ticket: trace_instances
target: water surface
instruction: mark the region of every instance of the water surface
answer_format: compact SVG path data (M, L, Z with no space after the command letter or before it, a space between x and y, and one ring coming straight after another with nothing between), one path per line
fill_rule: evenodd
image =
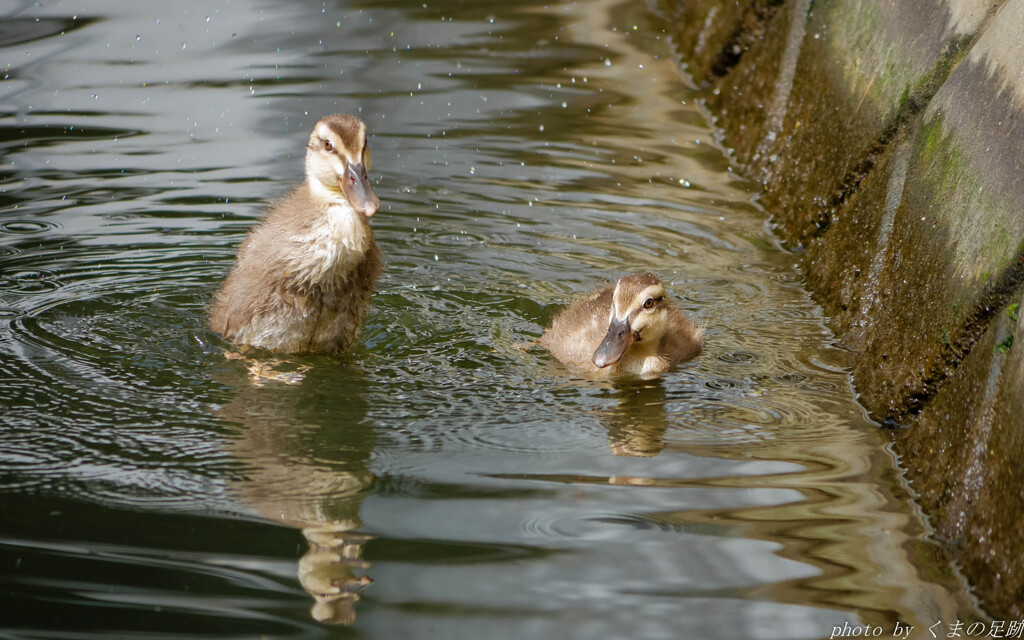
M735 175L666 40L660 18L636 2L236 2L0 3L0 492L0 561L5 608L0 635L22 638L166 637L819 638L838 625L927 625L972 616L972 604L908 501L880 434L853 397L846 359L755 204L755 186ZM223 342L204 326L206 308L245 234L268 202L301 180L303 145L313 122L330 112L358 113L372 131L373 178L383 206L372 224L389 263L356 350L344 358L285 357L276 362L227 359ZM569 299L637 269L661 274L675 302L707 327L704 356L659 380L611 385L579 378L537 350L522 351ZM284 376L252 375L262 365Z

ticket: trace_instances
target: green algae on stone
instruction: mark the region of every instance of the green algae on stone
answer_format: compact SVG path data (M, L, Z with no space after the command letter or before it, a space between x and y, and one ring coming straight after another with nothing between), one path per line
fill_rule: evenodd
M919 158L917 163L919 171L912 189L918 192L929 192L927 207L919 210L925 221L944 231L947 241L944 253L953 257L956 278L949 284L962 292L953 299L971 298L980 287L993 280L993 274L1001 274L1014 255L1020 239L1007 216L1006 208L995 200L996 190L990 183L987 193L985 187L988 182L976 167L970 152L946 126L945 117L937 111L933 117L924 121L918 135Z
M1009 334L1004 340L995 345L993 349L993 353L1007 353L1011 348L1013 344L1014 340L1013 334Z

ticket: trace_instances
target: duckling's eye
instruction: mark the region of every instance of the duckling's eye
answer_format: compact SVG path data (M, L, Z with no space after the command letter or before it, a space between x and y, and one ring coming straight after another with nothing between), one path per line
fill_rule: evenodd
M363 162L366 170L369 171L371 168L371 154L368 146L364 147L363 154Z
M645 300L643 304L643 308L647 310L652 309L655 305L655 299L653 298L649 298Z
M330 152L334 150L334 147L330 140L324 139L322 141L324 150Z

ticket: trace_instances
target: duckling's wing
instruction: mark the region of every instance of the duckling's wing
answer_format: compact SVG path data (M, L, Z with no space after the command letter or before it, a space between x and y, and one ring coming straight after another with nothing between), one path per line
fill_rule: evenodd
M694 358L700 354L702 349L702 336L704 332L703 328L698 326L680 310L674 307L669 310L669 327L663 338L661 351L668 357L671 362L683 362Z
M294 275L299 272L289 251L289 238L304 231L309 224L301 212L309 210L308 188L303 185L284 198L273 203L264 219L254 226L239 248L235 265L215 296L210 315L210 326L230 341L280 351L296 351L301 349L301 341L287 337L285 327L306 323L308 290Z
M562 362L586 369L596 369L592 362L593 354L607 333L608 320L614 291L612 287L605 287L585 298L576 301L555 317L551 327L546 330L540 339L540 344Z

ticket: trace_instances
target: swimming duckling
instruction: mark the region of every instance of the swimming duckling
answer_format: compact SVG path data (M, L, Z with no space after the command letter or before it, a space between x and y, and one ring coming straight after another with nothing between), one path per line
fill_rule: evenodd
M265 219L252 230L240 247L236 265L216 295L210 314L210 327L232 342L284 353L340 353L351 346L364 319L373 289L384 265L368 220L379 210L379 201L366 175L371 163L364 122L347 114L333 114L318 121L309 137L305 159L306 181L286 197L272 205Z
M700 353L703 328L697 326L681 311L670 304L662 282L652 273L638 273L621 278L614 286L603 287L591 295L572 304L558 315L539 341L555 358L584 372L604 377L619 374L630 374L648 377L668 371L674 364L694 358Z

